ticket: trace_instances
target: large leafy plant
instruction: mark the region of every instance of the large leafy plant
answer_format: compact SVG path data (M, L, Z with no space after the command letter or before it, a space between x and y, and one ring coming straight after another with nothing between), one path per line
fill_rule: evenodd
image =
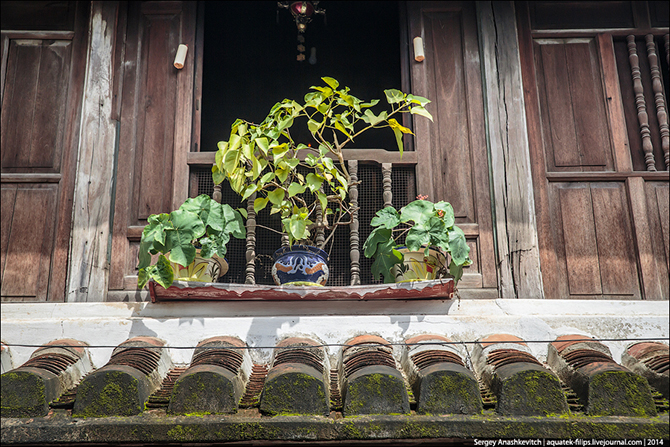
M315 245L313 229L324 230L323 243L318 244L319 248L324 248L338 226L349 224L354 210L346 200L352 181L341 150L362 133L374 128L390 127L395 134L399 151L403 151L402 136L412 131L400 124L396 118L402 113L411 113L433 119L425 107L429 100L396 90L385 90L386 99L391 108L391 112L383 111L377 115L371 109L380 101L376 100L365 102L350 94L348 87L340 88L339 81L324 76L325 86L311 86L312 92L306 94L302 103L287 99L274 105L265 119L258 125L239 118L233 123L228 141L219 141L215 165L212 169L214 183L219 184L227 179L232 187L244 200L255 194L254 211L259 212L269 206L271 214L280 213L283 232L289 236L289 243L296 241L307 241ZM314 141L307 144L294 141L290 130L296 122L305 123Z
M143 231L139 251L139 264L138 287L142 288L151 278L166 289L173 283L174 272L170 264L172 262L186 267L194 261L196 254L196 245L200 250L200 256L207 259L215 255L223 258L227 251L226 245L232 236L241 239L247 237L244 223L241 214L228 205L218 203L207 195L201 195L195 198L189 198L178 209L168 214L164 213L151 215ZM152 255L159 254L156 264L151 263ZM169 258L164 255L169 254Z
M405 246L411 251L418 251L423 250L428 257L429 247L434 247L446 254L450 255L449 272L454 278L456 284L463 275L463 267L472 263L469 257L469 248L462 230L456 226L453 208L448 202L441 201L436 203L420 198L403 207L399 212L394 208L389 206L379 210L371 221L371 225L375 227L366 240L363 247L365 256L374 259L371 269L374 278L383 275L385 283L391 283L396 280L392 272L392 266L403 263L403 254L398 251L399 246L398 241L405 235Z

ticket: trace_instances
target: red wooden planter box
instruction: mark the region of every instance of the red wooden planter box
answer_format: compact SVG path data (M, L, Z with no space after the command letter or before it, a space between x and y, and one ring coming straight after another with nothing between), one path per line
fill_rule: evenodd
M454 289L453 279L439 279L427 281L419 281L389 284L348 286L334 287L302 286L284 286L208 283L175 281L172 286L166 289L152 281L148 282L152 302L171 301L179 300L183 301L228 300L269 300L288 301L321 300L362 300L393 299L397 300L420 299L453 299Z

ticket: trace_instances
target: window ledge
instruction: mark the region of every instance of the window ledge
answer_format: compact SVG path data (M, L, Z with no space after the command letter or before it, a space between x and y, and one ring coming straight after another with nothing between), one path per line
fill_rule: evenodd
M454 294L454 286L453 279L445 278L436 280L407 282L390 284L346 286L338 287L301 286L281 286L211 283L176 281L167 289L151 281L149 287L152 302L173 301L256 300L295 301L330 300L397 300L420 299L452 299Z

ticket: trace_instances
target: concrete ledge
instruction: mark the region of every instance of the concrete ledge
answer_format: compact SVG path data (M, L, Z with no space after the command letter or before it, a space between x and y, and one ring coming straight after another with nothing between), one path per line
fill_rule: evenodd
M145 413L139 416L83 419L70 417L64 412L51 418L29 419L17 419L3 418L0 425L2 445L17 445L21 444L48 445L83 442L107 444L112 440L116 443L141 443L145 445L158 445L182 442L234 442L262 440L293 441L309 441L421 439L426 440L443 438L480 439L548 438L553 439L585 438L604 439L668 439L668 416L651 418L603 417L511 417L489 416L364 416L340 419L330 417L306 416L251 417L245 416L166 416L162 413Z

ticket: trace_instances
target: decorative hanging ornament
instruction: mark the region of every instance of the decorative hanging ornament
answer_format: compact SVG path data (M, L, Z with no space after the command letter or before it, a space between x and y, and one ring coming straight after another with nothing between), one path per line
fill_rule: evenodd
M292 2L286 1L278 1L277 21L279 22L279 9L289 9L295 21L299 33L298 36L298 52L297 61L305 61L305 46L303 45L305 41L303 34L307 28L307 24L311 22L313 14L319 14L324 16L324 23L326 10L318 7L319 1L296 1Z

